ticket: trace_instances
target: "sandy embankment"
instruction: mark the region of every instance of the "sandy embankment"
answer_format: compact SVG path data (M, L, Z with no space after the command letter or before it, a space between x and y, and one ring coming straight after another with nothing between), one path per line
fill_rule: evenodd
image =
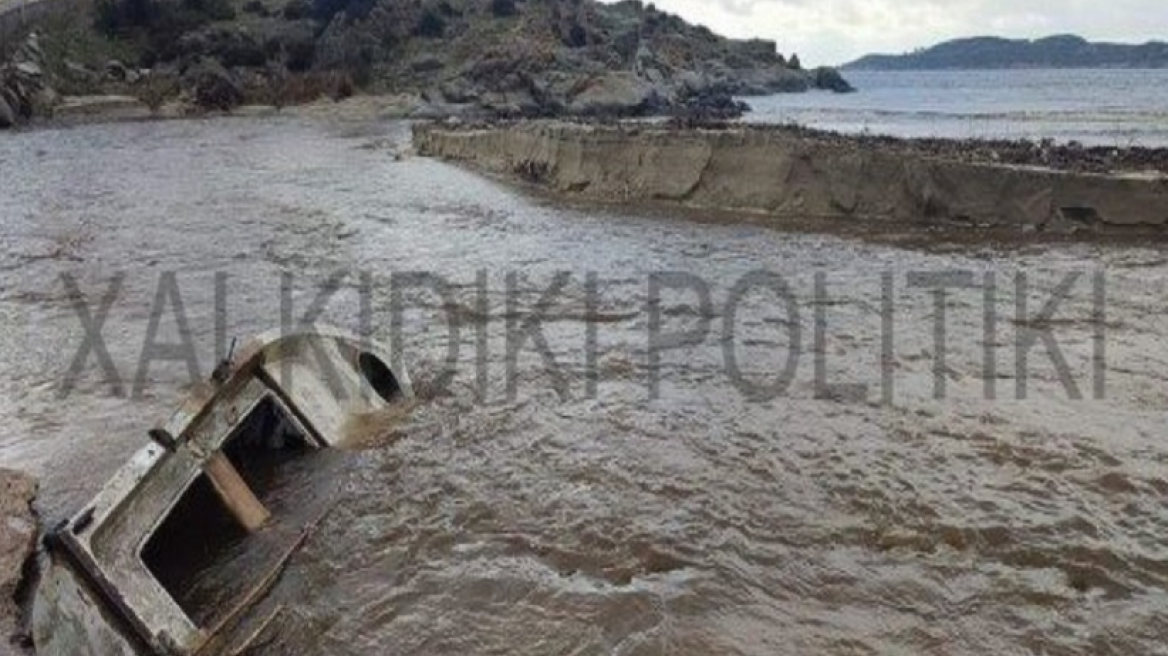
M760 213L779 218L847 218L933 225L951 224L1055 232L1143 228L1154 232L1168 223L1168 177L1163 172L1089 173L1021 165L973 161L966 157L918 149L875 146L862 138L816 135L800 130L732 127L710 130L641 125L597 126L533 121L498 127L463 127L421 123L415 127L414 142L419 154L461 162L489 172L521 177L559 193L585 199L616 202L654 201L700 208Z
M16 634L20 630L19 617L20 613L16 597L20 592L26 563L35 550L38 533L38 526L31 505L37 491L37 483L25 474L0 469L0 656L18 652L20 640Z

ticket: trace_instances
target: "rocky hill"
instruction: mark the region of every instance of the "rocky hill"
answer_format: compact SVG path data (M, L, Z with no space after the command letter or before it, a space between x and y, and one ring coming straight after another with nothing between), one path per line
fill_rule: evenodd
M1090 42L1078 36L1062 35L1034 40L1012 40L994 37L977 37L950 41L925 49L901 55L869 55L842 67L851 70L948 70L971 69L1047 68L1168 68L1168 42L1151 42L1140 45Z
M634 0L607 5L589 0L447 0L406 3L381 0L363 17L351 5L332 17L320 41L318 55L325 66L373 60L372 77L395 90L421 88L438 103L476 102L508 114L650 114L711 94L760 95L781 92L801 92L817 87L843 91L851 89L833 70L805 71L789 64L770 41L733 41Z
M561 116L631 116L673 114L723 117L739 114L745 107L733 97L825 89L844 93L853 89L833 68L803 70L796 57L785 58L771 41L728 39L636 0L605 4L591 0L97 0L96 15L80 35L77 28L50 30L45 39L46 79L67 94L133 94L155 106L177 97L193 106L225 110L242 103L276 104L301 102L326 94L340 97L362 89L374 93L413 93L423 99L418 115Z

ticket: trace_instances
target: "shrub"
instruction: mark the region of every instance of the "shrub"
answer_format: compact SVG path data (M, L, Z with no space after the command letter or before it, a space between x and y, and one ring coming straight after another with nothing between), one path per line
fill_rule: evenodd
M515 0L492 0L490 7L493 15L501 18L515 16L518 12Z
M284 19L292 21L305 19L313 17L314 13L313 3L308 0L291 0L284 6L283 13Z
M176 96L179 92L179 84L174 78L167 76L154 74L147 77L138 85L137 94L138 99L148 106L152 113L156 113L168 99Z
M313 0L312 9L312 16L323 24L329 24L337 14L343 12L349 20L362 20L367 18L377 4L376 0Z
M587 33L584 27L578 23L573 22L569 28L563 41L566 46L573 48L580 48L587 45Z
M116 35L135 27L146 26L157 13L157 8L151 0L99 0L95 8L95 24L98 29L108 35Z
M142 55L143 64L152 65L154 61L173 59L178 53L177 45L181 36L213 21L230 20L236 16L230 0L183 0L176 2L169 0L98 0L95 13L95 25L103 33L113 36L140 36L144 47Z
M182 5L189 11L193 13L200 23L215 21L233 20L237 16L230 0L183 0Z
M356 90L356 84L351 75L341 71L315 71L270 80L271 88L268 92L269 102L278 108L286 106L309 103L326 97L336 101L352 96Z
M415 36L427 38L440 38L444 35L446 27L446 21L432 8L427 8L423 13L418 22L413 32Z
M268 10L261 0L249 0L242 7L243 12L263 17L266 17L270 14Z

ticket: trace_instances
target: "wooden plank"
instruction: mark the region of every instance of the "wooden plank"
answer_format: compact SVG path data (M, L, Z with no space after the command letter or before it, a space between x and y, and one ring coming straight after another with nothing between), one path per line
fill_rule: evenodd
M228 510L244 529L250 532L255 532L262 528L270 518L270 513L257 498L227 457L222 452L215 452L207 462L204 469L216 492Z

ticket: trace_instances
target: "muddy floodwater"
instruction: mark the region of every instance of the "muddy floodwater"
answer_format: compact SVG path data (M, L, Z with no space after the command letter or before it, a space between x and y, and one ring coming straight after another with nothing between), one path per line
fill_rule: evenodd
M177 344L186 327L200 377L210 373L221 338L244 337L309 313L330 279L321 319L387 340L395 333L421 396L406 417L366 428L348 450L317 454L279 473L272 502L289 525L321 522L255 615L272 621L255 654L1163 654L1168 634L1168 319L1168 252L1157 243L948 240L927 233L874 235L837 225L780 231L752 221L595 207L565 207L435 161L393 155L409 141L404 124L302 116L81 127L11 134L0 140L0 464L30 470L44 482L40 507L48 524L79 509L172 409L191 382L183 349L146 350L165 357L140 366L152 316L159 315L156 342ZM189 576L190 594L213 600L232 586L259 549ZM405 272L427 272L447 283L446 299L419 285L405 289ZM67 373L84 342L108 349L113 372L91 350L78 377ZM934 284L956 282L939 306Z

